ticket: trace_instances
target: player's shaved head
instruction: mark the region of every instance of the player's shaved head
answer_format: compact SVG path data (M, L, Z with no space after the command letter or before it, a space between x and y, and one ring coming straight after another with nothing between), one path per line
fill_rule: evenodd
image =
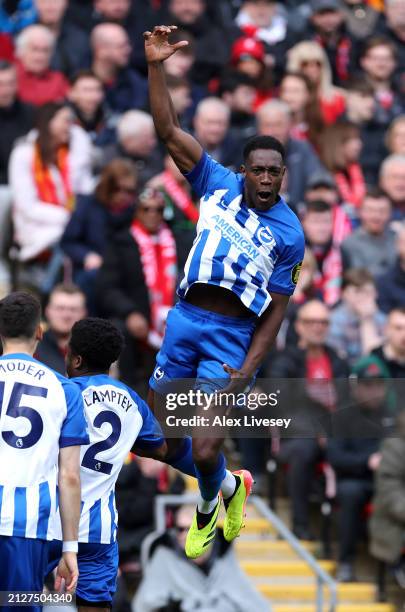
M124 337L120 330L111 322L104 319L92 317L88 317L79 321L73 325L69 344L68 361L67 365L69 375L72 375L72 369L90 372L107 372L112 364L117 360L124 346ZM73 364L74 358L80 358L80 362Z
M28 340L34 338L41 319L41 306L39 300L34 296L25 292L13 292L0 301L0 335L3 340L12 339L24 339Z

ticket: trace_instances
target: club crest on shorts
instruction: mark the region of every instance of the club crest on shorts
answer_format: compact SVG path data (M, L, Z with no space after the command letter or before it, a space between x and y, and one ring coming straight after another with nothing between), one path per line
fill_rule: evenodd
M164 375L164 371L159 367L157 367L154 372L153 377L158 381L162 379Z

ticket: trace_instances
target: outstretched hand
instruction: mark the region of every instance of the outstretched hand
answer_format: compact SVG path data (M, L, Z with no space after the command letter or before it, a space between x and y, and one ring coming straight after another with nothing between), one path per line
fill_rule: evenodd
M145 42L145 55L148 63L152 63L163 62L172 55L179 49L188 45L188 41L180 41L174 44L170 44L168 40L170 33L177 29L177 26L169 26L161 25L154 27L153 32L147 31L143 34Z

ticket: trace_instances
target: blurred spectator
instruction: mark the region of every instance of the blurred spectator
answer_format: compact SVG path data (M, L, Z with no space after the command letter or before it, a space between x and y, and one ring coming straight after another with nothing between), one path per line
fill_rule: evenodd
M337 119L345 111L345 98L343 90L336 87L332 84L332 73L328 58L321 45L314 41L310 41L304 40L290 49L287 54L287 70L295 72L303 72L313 83L316 88L319 101L324 122L328 124L334 123Z
M72 112L69 107L63 104L46 104L38 110L36 130L32 130L23 141L17 143L10 157L10 183L13 199L13 220L15 228L15 239L19 248L19 260L25 264L29 281L36 282L36 286L42 286L44 282L49 283L51 279L46 280L42 276L51 270L45 266L45 262L49 262L50 252L58 243L74 207L75 194L92 192L93 184L90 168L91 157L90 142L85 132L72 122Z
M398 417L398 432L396 436L383 441L380 451L381 455L381 461L376 472L375 487L375 493L372 501L373 511L369 524L370 542L370 552L375 558L391 565L400 585L404 588L405 584L403 550L405 527L405 428L404 412Z
M363 173L359 161L360 154L363 144L360 135L360 130L355 124L347 122L342 122L327 127L323 133L321 140L321 151L320 156L327 169L332 173L338 189L340 199L354 208L353 216L358 216L357 210L364 198L366 191L366 187Z
M174 301L177 270L176 247L173 235L163 220L164 202L162 194L149 188L140 193L135 219L129 231L123 231L116 234L107 249L97 280L97 303L104 316L117 319L124 328L127 342L120 360L120 376L122 380L136 389L144 388L145 380L154 363L154 352L161 344L167 314Z
M292 126L290 134L292 138L303 140L307 140L313 145L316 150L319 150L319 139L324 128L324 124L319 107L316 91L313 84L305 74L301 73L286 72L281 82L279 96L281 100L288 104L291 112L292 122Z
M199 217L198 202L198 197L192 197L191 188L189 183L177 167L170 155L166 155L165 160L165 170L151 179L147 186L159 190L163 195L165 204L164 217L176 239L177 249L178 269L182 272L196 234L196 225Z
M374 91L372 85L361 76L348 82L346 90L346 112L344 118L353 124L359 129L363 145L360 155L360 161L367 183L375 186L379 167L381 162L384 157L384 150L381 145L387 125L386 122L385 111L379 111L374 96Z
M304 390L306 396L316 402L326 415L335 407L336 397L333 380L337 378L345 378L349 375L347 363L341 359L335 351L326 344L329 322L329 311L326 305L317 300L310 300L300 307L295 324L298 340L298 346L288 346L281 352L272 358L269 368L269 377L284 379L284 378L305 379ZM322 457L323 451L318 439L309 437L304 439L282 440L279 461L289 463L288 476L289 494L291 499L293 531L299 539L308 539L312 537L309 528L309 500L316 462ZM306 399L301 397L299 413L301 419L305 413L310 423L310 412L306 410Z
M362 53L360 57L360 64L365 74L367 81L372 85L378 109L386 125L388 125L402 110L402 102L395 90L393 81L393 77L397 62L396 57L396 49L394 44L390 40L383 37L372 37L365 42Z
M285 55L288 48L292 46L296 39L296 35L288 29L288 24L285 13L280 10L280 5L274 0L244 0L235 20L236 24L246 36L255 38L260 41L265 45L266 55L265 60L266 64L272 66L276 73L282 73L284 67Z
M322 201L309 201L301 214L301 221L303 226L307 244L311 249L316 259L317 265L317 271L314 283L317 290L321 292L323 301L329 306L336 304L340 298L341 288L342 262L339 246L333 243L333 227L334 221L333 214L333 210L330 204Z
M11 228L10 223L11 219L10 214L12 201L10 188L8 184L8 164L11 151L15 140L25 134L33 127L33 116L32 109L17 98L17 80L15 66L5 61L0 61L0 131L1 135L0 144L0 286L7 286L9 275L5 261Z
M95 26L91 34L91 45L93 57L91 69L102 82L105 90L107 103L112 110L121 113L133 108L145 108L147 101L147 87L146 80L129 67L129 62L131 50L131 45L127 33L123 27L114 23L106 23Z
M296 346L298 339L294 324L300 306L310 300L316 299L321 300L322 296L320 291L316 289L315 282L317 271L317 262L310 248L306 246L303 260L295 290L290 300L287 308L286 315L282 323L277 339L277 349L284 349L286 345L291 346Z
M60 374L66 375L65 357L67 352L68 344L72 327L78 321L86 316L85 296L77 286L68 284L61 284L54 287L49 296L49 300L45 309L45 315L48 326L41 341L39 343L35 355L35 357Z
M219 76L222 68L226 63L230 52L230 47L226 30L222 29L208 19L206 14L207 4L206 0L168 0L156 22L161 23L173 24L184 30L188 31L195 37L195 63L193 67L192 81L205 85L211 78Z
M307 32L302 36L307 39L312 38L321 44L327 54L332 71L333 77L333 81L336 85L340 85L344 84L352 73L355 65L356 55L356 44L355 40L349 33L346 26L346 15L341 0L311 0L312 14L310 18L310 25Z
M104 23L115 23L123 27L126 31L132 46L131 63L136 70L146 71L146 64L144 56L143 31L150 29L154 24L152 20L151 2L127 0L92 0L93 10L90 19L83 19L83 25L89 33L96 25Z
M346 105L345 118L352 123L361 126L370 121L373 116L375 108L374 91L372 85L360 76L359 78L350 80L346 86Z
M352 230L352 226L350 218L345 211L345 205L340 203L339 196L335 181L329 172L323 170L315 173L309 179L305 193L305 202L321 201L325 202L331 206L333 214L333 219L332 240L335 245L340 245L345 238L351 234ZM300 210L302 205L299 205ZM302 206L305 208L305 204Z
M86 295L88 308L91 315L96 314L96 306L94 298L94 284L97 273L103 262L103 257L112 234L129 228L133 218L137 179L135 166L131 161L124 159L115 159L103 168L97 187L93 195L78 195L75 208L61 240L61 247L73 263L73 279Z
M261 104L267 100L272 98L274 94L273 73L272 68L265 63L265 48L263 43L256 39L251 37L243 37L236 40L233 45L231 51L231 67L239 73L248 76L253 82L256 90L253 105L253 110L257 110Z
M402 305L392 309L388 315L385 331L385 339L382 345L372 351L371 355L378 364L384 364L388 371L390 378L405 378L405 309ZM399 402L402 408L402 395Z
M331 312L328 339L329 344L352 365L362 356L367 354L380 345L383 339L386 317L378 308L376 302L377 294L373 277L367 269L358 268L345 271L343 276L342 285L342 301Z
M76 71L87 66L90 61L90 49L88 36L81 30L73 24L64 19L65 12L68 4L68 0L35 0L35 4L37 12L37 22L47 27L55 35L55 44L51 61L50 66L54 70L61 71L66 77L72 77Z
M136 457L131 454L123 466L118 478L116 488L116 503L120 518L120 525L117 536L120 558L120 566L123 572L129 563L139 563L142 542L146 535L154 530L154 517L155 499L158 494L182 494L184 489L184 482L181 474L156 460L140 457ZM136 505L137 511L132 511Z
M378 303L380 308L383 312L388 313L393 309L405 305L405 226L402 225L400 230L397 235L396 244L397 257L395 262L386 270L386 272L377 279Z
M405 155L392 154L385 158L380 167L379 180L379 184L381 188L388 196L393 206L393 218L401 220L404 218L405 212Z
M239 142L243 142L256 134L256 123L253 111L253 105L256 95L254 82L248 75L241 72L233 71L229 71L224 73L219 85L219 94L223 101L227 104L231 111L229 132L232 138Z
M397 155L405 156L405 114L399 116L391 122L386 134L385 140L385 144L390 154Z
M133 612L154 612L158 610L206 610L212 612L264 612L269 610L269 604L256 590L241 568L231 545L225 541L221 530L217 530L217 536L214 542L203 555L194 560L187 559L184 553L185 540L194 511L189 507L183 506L177 511L173 533L158 534L154 541L148 543L147 562L144 568L144 577L132 606Z
M190 128L197 104L207 95L207 83L199 83L194 80L194 72L193 68L195 61L195 37L187 30L178 29L170 34L170 42L174 44L181 41L187 41L188 45L182 47L166 60L163 64L164 71L169 79L168 85L171 77L186 79L189 84L190 92L192 103L190 107L190 111L186 116Z
M187 78L179 76L178 77L168 74L166 77L166 82L175 112L182 127L189 129L191 127L192 117L194 113L192 108L193 102L191 95L191 86Z
M288 171L284 180L282 190L290 206L294 208L303 199L306 188L311 175L323 168L312 146L307 142L291 138L290 134L292 122L291 115L289 107L286 103L279 100L272 100L263 104L257 112L257 130L259 135L270 135L280 140L286 148L286 165Z
M71 81L71 87L68 96L71 106L75 116L76 123L87 132L92 141L97 143L97 137L103 130L109 127L110 120L112 119L111 114L104 102L105 96L102 84L99 78L90 70L81 70L75 74Z
M386 370L378 367L366 358L360 361L353 369L353 375L357 378L352 390L354 403L345 419L345 425L338 434L328 440L327 449L327 458L336 473L337 483L337 493L336 498L339 504L339 564L336 577L340 582L351 582L355 580L354 564L357 544L361 535L362 517L362 510L373 494L373 474L377 470L381 460L381 455L379 451L380 440L377 436L372 438L369 433L374 424L376 433L382 431L381 424L386 413L386 387L382 378L386 377Z
M51 102L57 102L64 99L69 89L69 84L65 76L60 72L49 69L56 40L55 35L46 27L42 25L31 25L22 31L16 40L16 47L18 86L18 93L21 101L37 105L41 105Z
M8 1L6 0L0 4L0 32L14 35L18 33L26 27L35 22L36 18L36 12L34 0L20 0Z
M217 161L223 165L237 171L242 161L242 148L244 143L237 142L228 134L230 122L230 108L221 98L209 97L201 101L197 106L194 118L194 135L204 149L210 155Z
M402 0L385 0L385 8L384 9L386 20L381 22L381 33L389 38L395 46L397 54L397 71L400 84L400 88L401 92L405 92L404 83L403 67L405 64L405 6Z
M367 192L359 209L360 227L351 235L346 238L341 245L343 264L344 269L353 268L367 268L374 278L385 273L396 258L395 243L395 233L389 226L391 215L391 204L387 196L380 189L376 188Z
M158 173L162 171L163 167L163 157L157 145L157 139L152 117L149 114L139 110L126 111L119 119L116 128L117 142L103 147L100 152L101 156L100 163L102 169L105 164L118 157L124 157L129 159L134 162L137 170L139 187L143 187L145 183Z
M367 0L344 0L344 10L346 18L346 25L349 33L357 39L362 40L373 34L377 25L379 18L379 13L372 5L374 0L370 2Z

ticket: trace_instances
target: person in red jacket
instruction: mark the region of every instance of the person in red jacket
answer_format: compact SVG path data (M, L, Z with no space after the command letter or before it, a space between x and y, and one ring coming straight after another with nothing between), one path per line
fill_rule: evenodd
M56 37L43 25L31 25L22 31L16 41L16 50L15 54L17 58L18 94L21 101L38 106L51 102L57 102L64 99L69 89L69 84L66 78L61 72L50 70L50 64Z

